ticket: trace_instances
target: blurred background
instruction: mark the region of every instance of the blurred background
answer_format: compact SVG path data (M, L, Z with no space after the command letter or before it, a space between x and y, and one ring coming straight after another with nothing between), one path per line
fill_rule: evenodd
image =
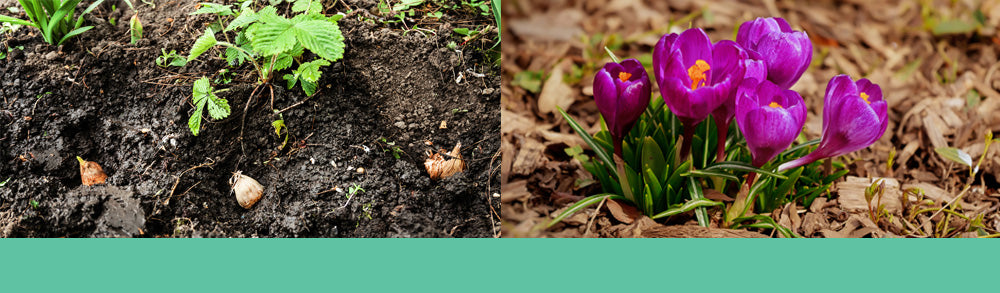
M796 29L806 31L814 44L813 63L793 88L803 96L810 111L803 133L810 139L819 138L821 132L823 96L828 80L838 74L848 74L854 79L865 77L880 85L889 104L889 126L886 134L870 148L841 157L857 183L881 176L889 180L889 192L902 201L890 211L894 215L913 220L883 223L852 216L854 198L864 195L848 181L833 187L828 199L808 207L791 205L774 212L775 219L806 237L974 237L997 232L1000 160L995 146L983 157L986 135L1000 128L1000 76L998 59L1000 15L1000 1L697 1L569 0L545 1L503 0L502 95L502 212L504 237L636 237L637 224L620 222L607 210L590 209L546 230L544 224L569 204L600 190L595 181L563 150L584 143L554 111L558 105L593 133L600 129L599 115L592 96L593 76L610 58L603 48L607 47L621 58L637 58L650 70L652 48L662 35L696 27L704 28L714 42L733 38L740 23L759 17L783 17ZM971 180L967 167L942 158L934 149L952 146L969 154L974 161L984 157L980 172ZM919 213L908 202L930 199L939 207L950 200L963 207L958 213L965 216L945 219L939 214ZM681 218L666 225L691 225L690 219ZM653 99L661 98L654 82Z

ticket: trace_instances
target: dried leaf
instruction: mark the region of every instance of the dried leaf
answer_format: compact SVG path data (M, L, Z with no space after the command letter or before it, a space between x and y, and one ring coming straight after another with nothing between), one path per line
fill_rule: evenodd
M562 64L567 63L568 59L555 66L555 67L548 79L545 81L538 99L538 108L540 113L544 114L556 112L556 106L566 110L574 101L575 93L572 87L566 84L563 80L564 71Z
M610 212L614 218L621 222L626 224L630 224L634 222L634 220L642 216L641 212L638 211L634 206L622 203L616 200L608 200L605 205Z
M429 154L424 163L426 169L431 178L435 180L440 179L447 178L457 173L464 171L466 164L460 153L461 149L461 143L457 143L453 150L446 155L451 158L447 158L438 153Z

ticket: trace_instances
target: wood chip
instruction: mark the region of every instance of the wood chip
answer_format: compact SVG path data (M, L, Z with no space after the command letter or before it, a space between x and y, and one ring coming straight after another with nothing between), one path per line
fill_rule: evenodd
M891 178L862 178L854 176L848 176L846 181L838 183L837 186L841 208L849 212L864 213L868 213L868 203L865 197L865 189L871 186L872 182L882 179L884 184L884 191L881 203L890 214L901 215L902 209L902 204L901 200L902 194L898 180ZM872 206L875 207L876 202L878 202L878 195L875 195L872 200Z

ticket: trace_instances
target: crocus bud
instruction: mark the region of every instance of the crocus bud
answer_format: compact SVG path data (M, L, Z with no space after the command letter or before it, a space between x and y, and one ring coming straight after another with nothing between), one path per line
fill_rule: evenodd
M737 94L735 119L740 130L744 135L752 157L752 164L757 167L762 166L788 147L800 133L806 117L806 109L803 98L795 91L784 89L767 80L759 81L750 77L744 81Z
M779 170L785 170L805 165L818 160L842 155L868 147L883 136L887 128L887 114L888 108L879 86L864 78L854 82L846 75L837 75L831 79L828 84L824 100L822 138L817 149L803 157L786 163L779 166Z
M604 119L608 130L612 137L616 155L622 156L621 149L622 140L647 107L650 99L651 89L649 77L640 62L635 59L627 59L619 63L608 62L596 75L594 82L594 98L598 108Z
M764 61L767 67L767 79L781 87L787 89L794 85L808 67L812 60L812 45L807 34L800 31L793 31L788 23L783 18L759 18L743 23L740 27L737 34L737 42L747 50L751 58Z

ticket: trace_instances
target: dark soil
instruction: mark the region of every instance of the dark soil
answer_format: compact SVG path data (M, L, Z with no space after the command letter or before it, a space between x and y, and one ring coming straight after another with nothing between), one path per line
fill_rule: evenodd
M0 181L11 178L0 190L0 237L493 237L499 231L499 201L492 198L499 190L499 70L485 53L496 33L453 49L446 48L450 41L463 42L451 28L494 25L491 19L477 14L450 10L440 24L422 25L434 29L436 34L407 33L400 24L385 24L368 13L353 13L339 22L346 39L345 58L324 69L318 94L307 98L298 87L287 91L280 77L255 92L255 77L248 66L235 71L229 84L212 83L232 105L232 115L220 121L205 120L199 137L193 136L186 123L192 112L191 83L202 76L216 77L225 62L206 55L184 67L158 68L153 62L163 48L185 54L211 17L191 14L197 1L157 1L154 9L137 1L146 37L134 46L128 43L127 20L134 13L117 1L109 1L87 18L96 28L59 47L45 44L32 27L1 37L0 50L23 45L0 61L0 126ZM423 166L426 150L450 149L459 142L469 169L445 180L431 180ZM264 185L264 197L249 210L239 207L227 181L238 170ZM82 186L76 156L99 163L109 175L106 185ZM375 9L376 1L325 1L326 14ZM276 110L291 108L281 114L290 134L286 147L270 123L279 118L271 111ZM365 189L348 202L348 188L355 185ZM385 142L392 142L404 152L397 160ZM0 0L0 7L16 6L16 1ZM118 26L109 25L107 17L118 17ZM111 2L117 3L118 11L111 13Z

